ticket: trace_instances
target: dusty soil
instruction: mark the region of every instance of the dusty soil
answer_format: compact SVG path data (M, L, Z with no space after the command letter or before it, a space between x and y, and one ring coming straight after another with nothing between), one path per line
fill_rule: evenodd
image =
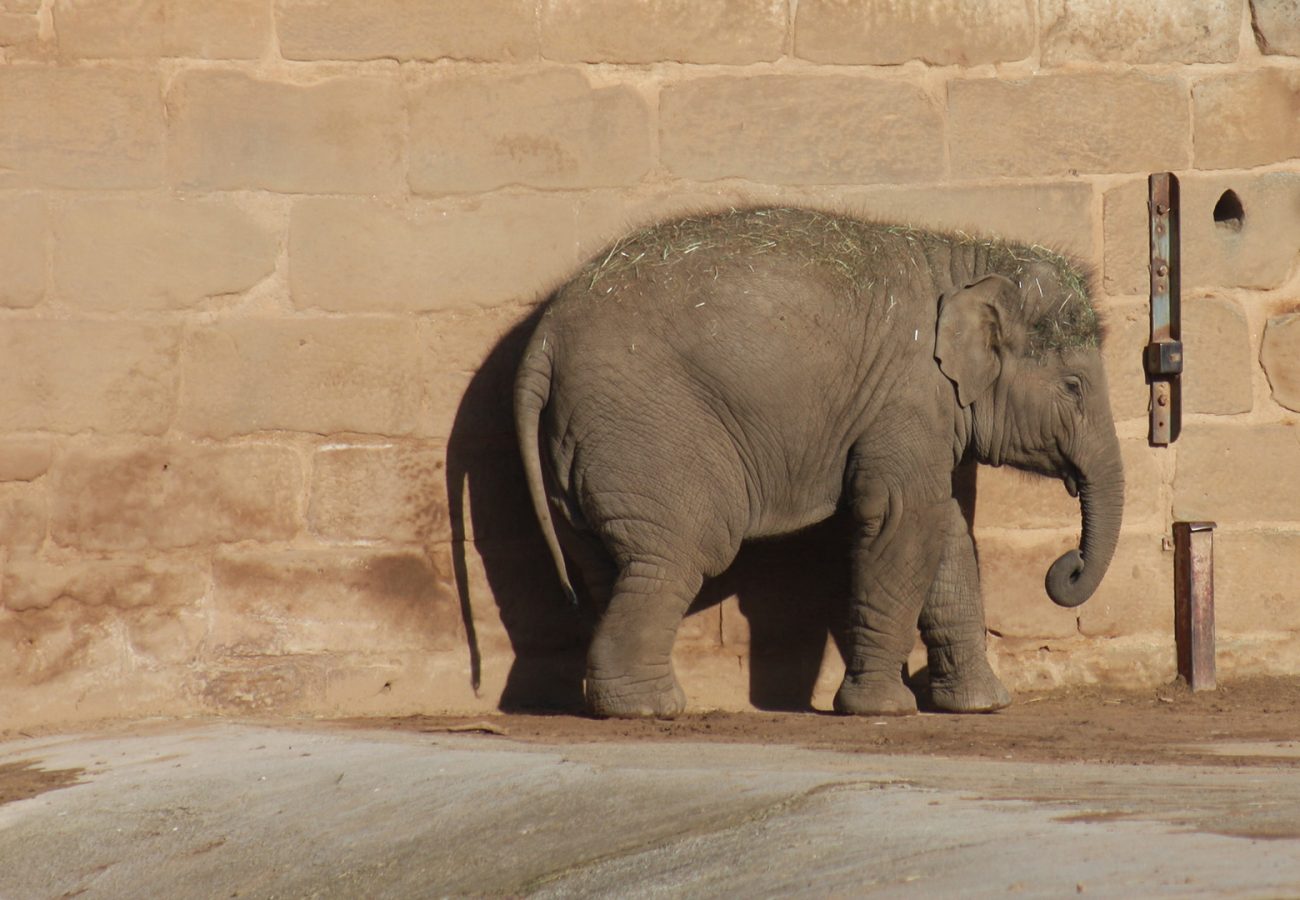
M503 735L515 740L549 743L691 741L745 742L882 754L910 754L1058 762L1071 761L1125 764L1176 763L1186 764L1300 766L1300 678L1257 678L1232 682L1213 692L1190 693L1180 682L1143 693L1096 687L1071 688L1048 693L1019 695L1011 707L993 714L966 716L927 713L903 718L843 717L825 713L702 713L671 720L600 720L572 715L420 716L403 718L351 720L349 724L433 733L472 732ZM1252 744L1248 750L1233 750L1232 744Z

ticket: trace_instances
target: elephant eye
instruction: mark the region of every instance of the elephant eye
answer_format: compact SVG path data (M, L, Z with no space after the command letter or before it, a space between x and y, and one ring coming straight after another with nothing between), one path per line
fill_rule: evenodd
M1063 387L1066 393L1073 399L1079 401L1083 400L1083 385L1081 379L1075 376L1066 376L1063 380Z

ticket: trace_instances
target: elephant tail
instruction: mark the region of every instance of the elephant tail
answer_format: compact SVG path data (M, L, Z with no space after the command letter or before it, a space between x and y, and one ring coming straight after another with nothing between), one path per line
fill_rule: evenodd
M514 411L516 431L531 502L565 594L570 604L576 607L578 603L556 532L550 504L547 498L540 440L540 427L542 412L549 401L552 383L553 360L546 336L539 330L526 347L514 385Z

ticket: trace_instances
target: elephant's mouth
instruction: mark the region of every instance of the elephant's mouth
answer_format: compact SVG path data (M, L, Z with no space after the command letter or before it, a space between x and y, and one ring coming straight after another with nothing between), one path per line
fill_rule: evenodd
M1076 498L1079 496L1079 485L1082 477L1078 469L1072 465L1068 465L1063 476L1064 486L1071 497Z

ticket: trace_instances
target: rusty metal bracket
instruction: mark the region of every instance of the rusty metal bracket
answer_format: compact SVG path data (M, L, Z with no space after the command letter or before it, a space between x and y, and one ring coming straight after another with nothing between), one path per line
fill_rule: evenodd
M1167 446L1177 439L1181 428L1181 373L1183 369L1183 348L1181 340L1180 293L1179 183L1175 175L1167 172L1149 175L1150 293L1150 341L1144 351L1144 367L1150 387L1150 445Z
M1216 689L1213 550L1214 522L1175 522L1173 526L1175 557L1175 632L1178 672L1193 692Z

